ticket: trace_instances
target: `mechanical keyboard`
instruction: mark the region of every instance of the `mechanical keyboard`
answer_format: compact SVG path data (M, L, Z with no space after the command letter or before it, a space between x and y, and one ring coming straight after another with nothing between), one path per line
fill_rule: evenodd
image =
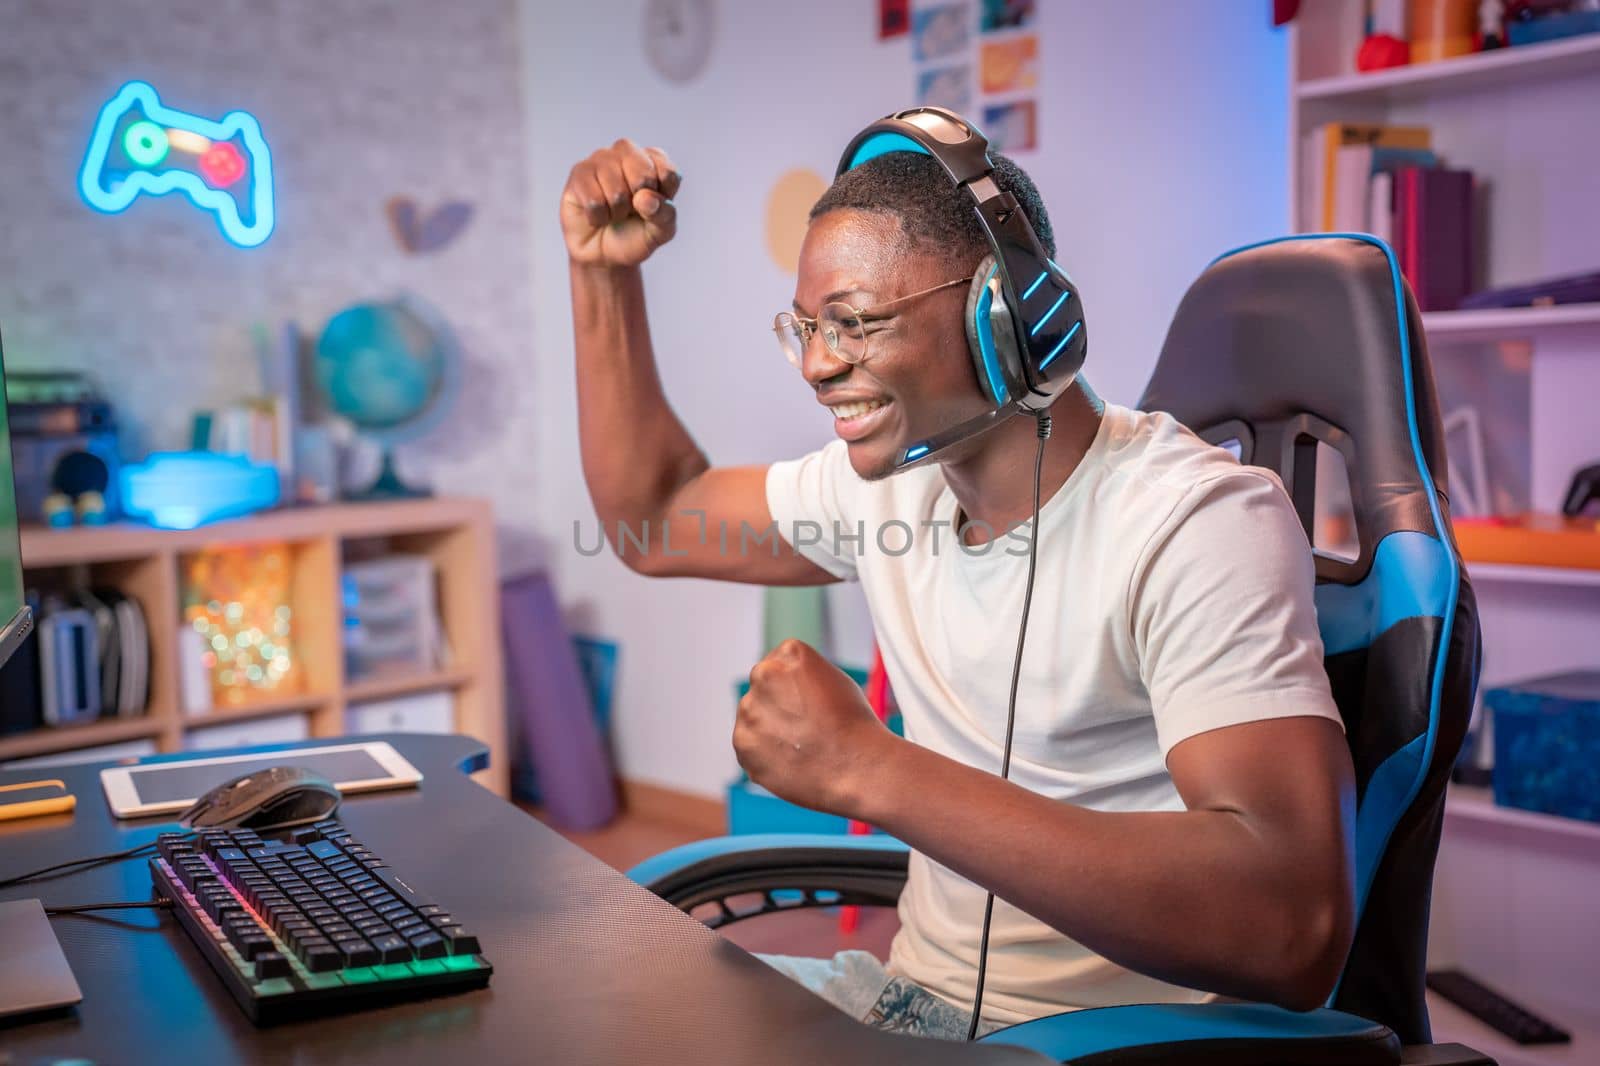
M442 907L409 885L335 819L263 837L249 829L214 829L161 835L150 863L155 893L173 900L177 919L252 1021L259 1025L487 985L493 967L479 954L479 941Z

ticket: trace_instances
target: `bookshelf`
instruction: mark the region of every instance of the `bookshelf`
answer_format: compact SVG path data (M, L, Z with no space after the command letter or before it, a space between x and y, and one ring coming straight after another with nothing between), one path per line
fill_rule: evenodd
M131 524L59 530L23 528L21 540L23 564L31 580L65 568L87 567L94 583L114 586L141 603L151 636L150 698L145 715L0 736L0 762L140 740L151 740L162 753L203 745L208 730L242 723L302 719L311 738L344 735L347 713L380 700L433 692L448 694L453 712L452 729L482 739L490 748L490 766L478 780L502 796L509 793L509 766L497 606L498 599L492 515L487 502L460 498L437 498L288 509L185 531L167 531ZM180 696L176 638L182 619L180 576L185 559L208 547L282 542L291 546L294 570L290 598L299 683L294 690L195 714L185 714ZM339 570L345 558L381 550L427 555L434 562L440 616L453 659L441 670L357 679L343 676Z
M1600 858L1600 823L1596 823L1500 806L1496 804L1490 789L1451 785L1446 810L1447 819L1454 822L1470 823L1476 826L1504 827L1512 831L1545 837L1559 844Z
M1600 334L1600 304L1571 304L1546 307L1443 311L1426 312L1422 315L1425 332L1431 344L1443 341L1495 341L1520 338L1536 340L1547 336L1585 331Z
M1555 585L1563 587L1600 589L1600 570L1577 568L1474 562L1469 565L1469 575L1476 589L1484 584L1503 583Z
M1301 145L1306 134L1327 122L1348 121L1429 126L1434 148L1447 164L1473 170L1482 191L1476 277L1479 285L1503 285L1600 268L1600 212L1593 207L1594 174L1600 173L1600 140L1583 132L1593 128L1593 100L1600 96L1600 33L1380 71L1356 72L1352 61L1361 39L1362 0L1328 0L1303 7L1294 24L1291 54L1289 185L1292 229L1309 230L1301 180ZM1441 392L1462 364L1481 363L1486 352L1523 344L1528 354L1528 501L1533 511L1557 512L1573 471L1600 459L1600 420L1593 411L1600 394L1600 303L1546 307L1424 312L1423 323ZM1592 627L1582 648L1571 637L1555 642L1572 654L1586 654L1600 630ZM1498 584L1508 584L1510 574L1497 573ZM1576 576L1567 585L1587 583Z
M1382 101L1390 103L1422 99L1437 94L1512 88L1519 83L1541 81L1571 73L1600 71L1600 34L1492 51L1440 62L1400 67L1381 71L1341 73L1297 82L1295 93L1301 101L1315 100L1352 104Z
M1363 0L1323 0L1302 5L1291 30L1288 174L1291 230L1306 231L1300 171L1303 136L1327 122L1365 122L1429 127L1433 148L1448 165L1473 170L1481 190L1476 271L1478 286L1499 286L1600 269L1600 211L1594 207L1594 175L1600 172L1600 139L1594 136L1593 102L1600 97L1600 34L1367 73L1353 69L1362 34ZM1600 978L1600 958L1579 930L1600 928L1600 901L1592 887L1600 873L1600 825L1498 807L1484 791L1451 789L1435 875L1429 965L1458 966L1507 991L1577 1034L1580 1042L1566 1047L1517 1048L1499 1061L1523 1066L1595 1060L1600 1016L1586 995ZM1600 305L1426 312L1422 322L1440 392L1495 359L1526 367L1528 490L1532 510L1557 513L1573 470L1600 460ZM1490 562L1462 545L1478 602L1484 649L1480 690L1549 673L1600 666L1600 570ZM1480 1022L1432 999L1436 1037L1499 1052Z

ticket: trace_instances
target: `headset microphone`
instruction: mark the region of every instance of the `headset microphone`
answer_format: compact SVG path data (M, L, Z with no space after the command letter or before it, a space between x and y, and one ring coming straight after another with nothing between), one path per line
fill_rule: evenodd
M927 106L894 113L860 131L844 152L836 173L841 174L880 155L902 150L932 156L971 203L991 250L975 272L963 319L979 388L992 405L987 412L907 445L897 458L896 470L933 461L944 448L978 434L1010 414L1045 412L1075 379L1086 357L1087 339L1081 296L1065 271L1049 258L1015 197L996 184L986 138L977 128L952 111Z

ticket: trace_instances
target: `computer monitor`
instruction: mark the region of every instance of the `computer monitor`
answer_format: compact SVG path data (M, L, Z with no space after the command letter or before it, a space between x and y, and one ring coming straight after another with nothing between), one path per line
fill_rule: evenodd
M4 663L22 642L32 626L31 611L25 603L12 458L5 392L3 347L0 347L0 666Z

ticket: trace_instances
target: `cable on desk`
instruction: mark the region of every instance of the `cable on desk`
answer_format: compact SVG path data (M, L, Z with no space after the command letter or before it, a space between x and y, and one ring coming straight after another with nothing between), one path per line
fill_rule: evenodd
M0 880L0 889L8 888L21 883L57 873L82 872L78 867L85 869L138 856L157 847L157 841L150 842L121 851L67 861Z
M174 905L173 900L164 897L145 901L109 902L56 906L47 906L43 908L47 915L58 915L107 910L134 909L171 909Z

